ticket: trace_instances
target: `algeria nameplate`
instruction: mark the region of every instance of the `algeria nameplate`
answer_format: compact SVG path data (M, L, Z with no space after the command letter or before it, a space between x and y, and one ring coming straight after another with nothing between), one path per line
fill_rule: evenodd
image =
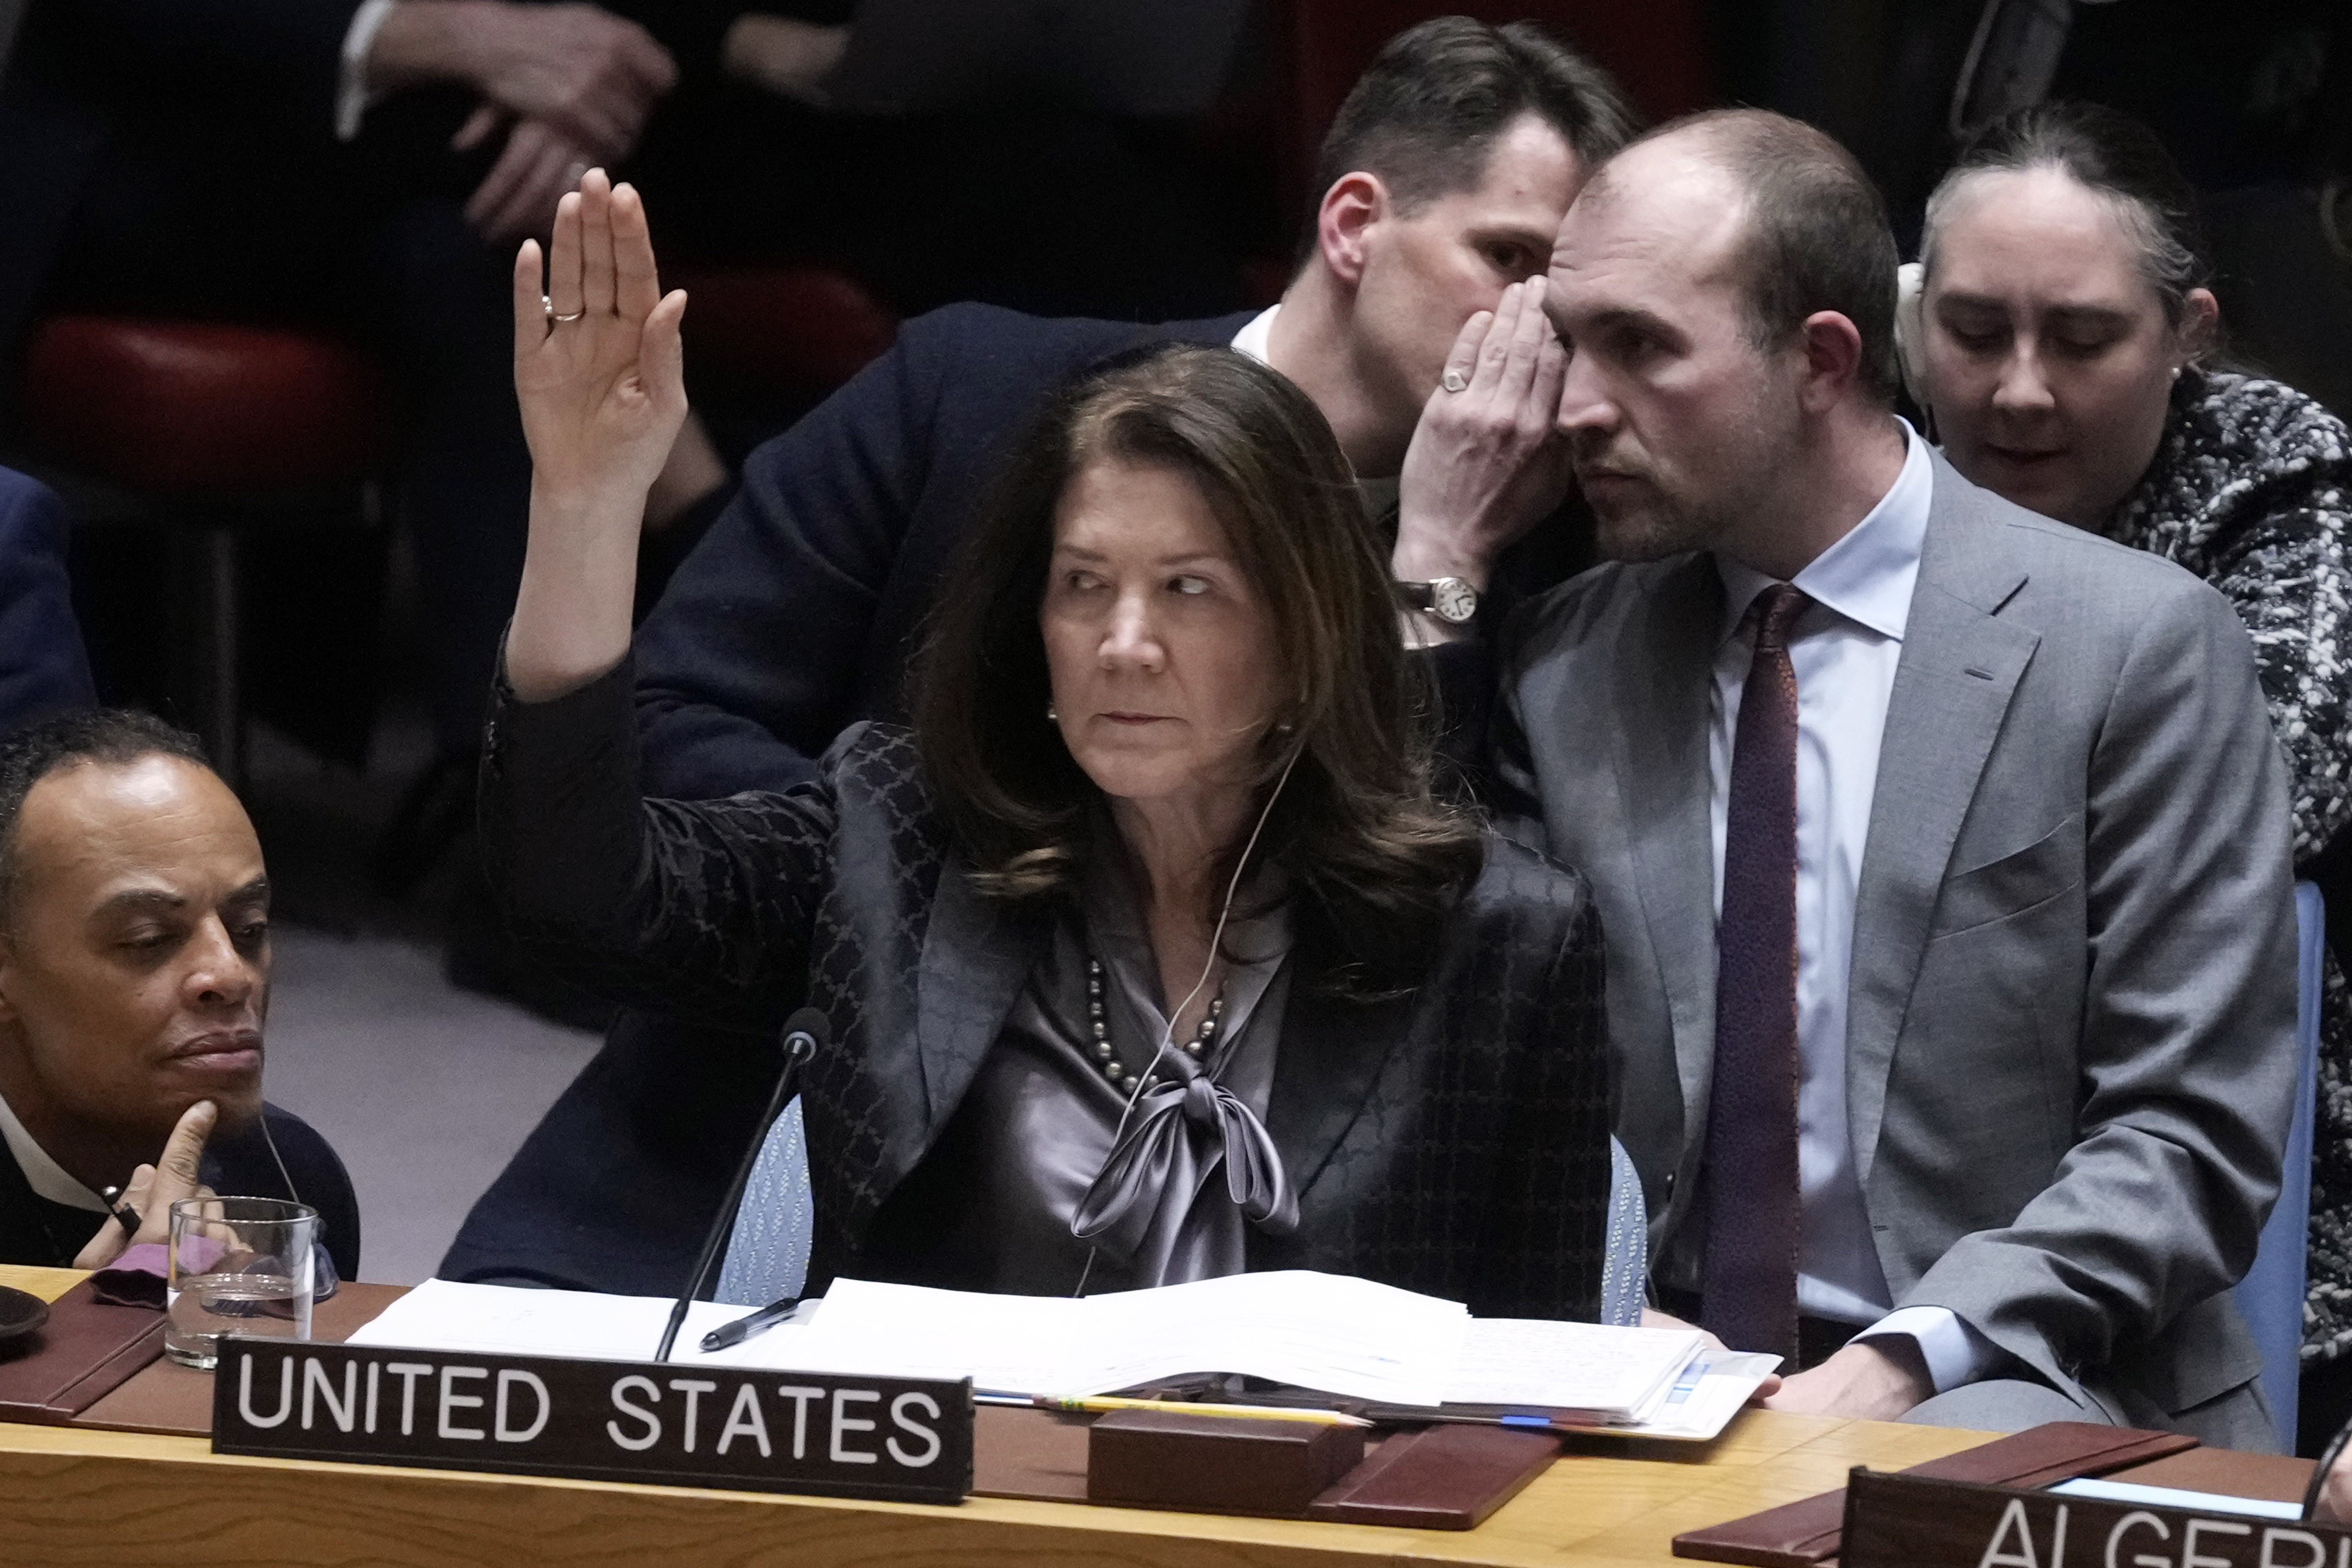
M1841 1560L1846 1568L2352 1568L2352 1531L2319 1523L2140 1504L1856 1469L1848 1479Z
M219 1453L452 1468L939 1503L960 1502L972 1479L974 1415L970 1384L713 1367L448 1352L230 1337L222 1342L215 1384L213 1448Z

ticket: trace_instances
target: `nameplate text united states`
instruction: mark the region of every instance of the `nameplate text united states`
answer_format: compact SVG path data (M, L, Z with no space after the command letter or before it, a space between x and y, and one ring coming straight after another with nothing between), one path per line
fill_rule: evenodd
M215 1385L213 1446L215 1452L940 1503L961 1501L971 1487L974 1419L970 1383L336 1345L231 1337L223 1340Z

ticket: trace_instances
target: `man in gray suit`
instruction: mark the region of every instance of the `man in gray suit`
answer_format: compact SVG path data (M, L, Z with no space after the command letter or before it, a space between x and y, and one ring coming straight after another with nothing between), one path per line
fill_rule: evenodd
M1727 111L1667 128L1604 164L1563 223L1545 306L1572 355L1559 416L1612 562L1552 592L1514 626L1497 725L1497 786L1529 834L1593 879L1604 920L1621 1134L1652 1200L1660 1297L1736 1344L1794 1356L1778 1407L2009 1429L2058 1418L2172 1426L2239 1447L2274 1447L2253 1345L2229 1298L2276 1193L2294 1086L2294 961L2286 797L2245 634L2221 597L2174 565L2022 510L1963 480L1893 413L1895 249L1877 196L1849 155L1814 130L1760 111Z

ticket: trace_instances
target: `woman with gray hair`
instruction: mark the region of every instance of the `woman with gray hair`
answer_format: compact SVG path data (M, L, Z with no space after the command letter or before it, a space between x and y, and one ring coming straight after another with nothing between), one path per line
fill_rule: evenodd
M2352 723L2346 688L2347 525L2352 519L2352 441L2340 419L2284 384L2211 364L2221 327L2190 187L2152 131L2099 106L2053 101L2011 113L1976 133L1928 201L1920 264L1909 268L1898 327L1908 380L1948 457L1964 476L2021 505L2172 561L2209 581L2232 602L2252 636L2273 727L2290 763L2298 875L2305 875L2352 817ZM2304 1358L2309 1415L2334 1424L2346 1398L2313 1398L2313 1372L2352 1351L2352 994L2331 960L2325 988Z

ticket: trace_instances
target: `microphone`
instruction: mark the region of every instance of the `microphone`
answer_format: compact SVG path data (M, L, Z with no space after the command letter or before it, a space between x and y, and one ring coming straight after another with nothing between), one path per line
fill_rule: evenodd
M667 1363L691 1302L707 1288L714 1263L730 1233L749 1179L773 1124L795 1091L802 1068L830 1040L829 1022L824 1013L814 1007L802 1007L786 1021L782 1037L783 1064L770 1101L742 1156L729 1190L712 1223L693 1269L670 1314L654 1361Z

